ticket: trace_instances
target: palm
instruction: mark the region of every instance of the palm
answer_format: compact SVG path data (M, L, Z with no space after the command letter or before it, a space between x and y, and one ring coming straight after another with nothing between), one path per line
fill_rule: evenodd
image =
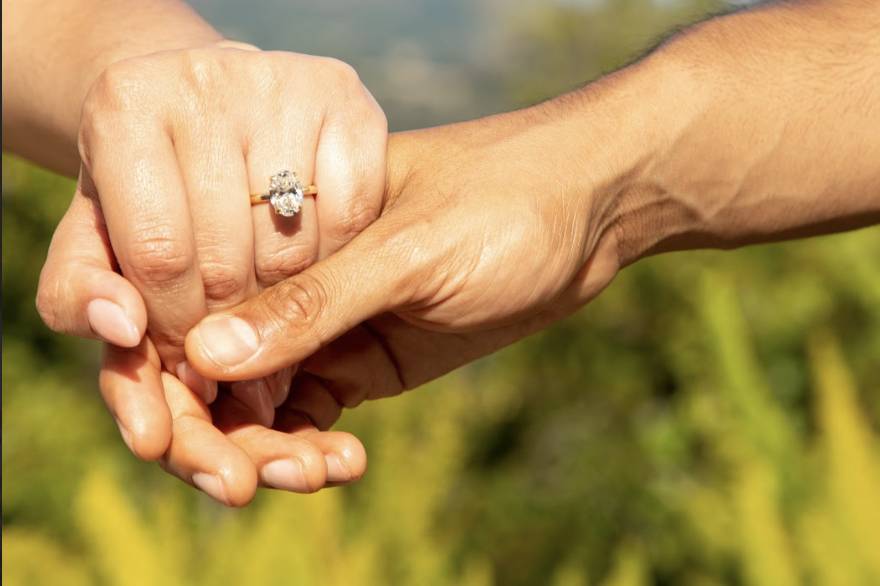
M557 303L512 323L478 331L438 331L427 325L418 324L394 314L383 314L354 328L307 359L294 380L287 408L293 408L308 418L321 429L328 429L341 414L342 408L352 408L364 401L393 396L431 381L463 365L485 356L534 333L574 311L580 303L567 303L564 294ZM580 301L596 296L611 280L613 273L602 273L591 279L577 280L568 291L568 295ZM306 401L301 400L298 386L305 378L312 394L318 387L325 397L321 401L311 397Z

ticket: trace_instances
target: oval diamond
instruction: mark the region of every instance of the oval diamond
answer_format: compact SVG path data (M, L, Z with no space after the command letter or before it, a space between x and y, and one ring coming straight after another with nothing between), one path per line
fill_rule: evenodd
M274 175L270 179L270 192L277 193L281 193L291 191L295 189L298 183L296 175L290 171L284 170Z
M270 196L269 200L276 213L284 217L291 217L296 215L301 209L304 197L304 187L299 181L295 173L284 169L270 178Z
M270 202L276 213L284 217L294 217L301 209L304 198L303 189L300 185L294 185L292 189L288 191L273 193L270 198Z

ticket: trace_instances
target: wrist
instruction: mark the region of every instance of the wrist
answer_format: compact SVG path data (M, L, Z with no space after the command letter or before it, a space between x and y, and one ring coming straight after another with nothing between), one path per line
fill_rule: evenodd
M693 157L681 157L679 145L700 124L711 101L710 88L695 77L691 69L661 55L655 54L636 64L619 71L579 90L584 104L578 126L586 140L580 145L583 183L577 187L581 197L589 199L598 238L613 238L621 268L649 255L678 248L700 234L706 228L700 223L705 213L700 200L682 195L682 179L686 178L693 187L699 182L696 171L702 151L692 151Z

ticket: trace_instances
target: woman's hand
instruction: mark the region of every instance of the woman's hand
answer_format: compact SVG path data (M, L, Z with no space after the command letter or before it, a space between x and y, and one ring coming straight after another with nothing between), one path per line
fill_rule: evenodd
M366 457L363 446L353 435L341 432L319 431L307 417L285 404L277 408L272 427L267 427L253 407L229 393L224 393L209 407L175 377L163 371L154 345L147 338L136 348L130 349L107 345L100 380L100 387L105 400L118 419L125 421L133 427L120 426L127 443L136 454L143 455L157 434L155 414L162 408L171 416L164 432L168 438L161 452L155 454L163 468L227 506L243 506L252 499L258 486L305 493L358 480L366 471ZM159 398L143 396L145 389L158 389Z
M273 430L265 426L265 418L258 408L230 393L222 393L209 409L201 398L171 375L163 372L159 355L148 336L131 348L106 343L99 387L128 447L140 458L159 461L166 469L225 504L235 506L246 504L252 498L258 484L298 492L311 492L329 484L341 484L358 479L365 471L366 459L362 445L354 436L338 432L318 432L308 420L289 412L283 405L277 412ZM65 251L84 281L77 285L127 294L123 301L142 308L140 299L124 278L109 270L114 260L103 227L98 203L89 198L75 198L53 239L53 247ZM288 388L289 368L266 379L271 386Z
M220 43L203 48L164 52L119 62L105 71L91 89L84 105L79 141L83 164L76 194L55 235L41 279L37 305L46 323L57 331L101 339L120 347L108 349L118 376L131 376L135 364L160 362L209 403L216 395L216 383L199 376L186 362L182 347L185 333L207 313L232 306L335 251L378 216L382 205L387 129L384 114L349 66L332 59L287 53L264 52L236 43ZM104 394L130 447L141 457L154 459L167 452L176 403L166 407L168 384L164 391L157 372L155 376L127 378L123 389ZM275 217L269 205L250 206L249 194L267 192L271 175L287 168L296 172L303 183L319 185L319 196L308 197L296 218ZM275 407L285 400L291 368L272 376L234 385L232 391L253 420L270 426ZM104 379L115 380L112 369L104 373Z
M203 375L235 380L257 377L305 359L287 406L309 415L322 428L332 423L342 407L416 386L521 337L580 307L608 284L620 268L644 256L665 251L711 247L731 247L868 226L880 221L880 107L880 53L864 48L876 46L880 7L871 3L784 3L713 19L671 39L645 59L566 96L520 112L402 136L391 142L387 200L382 217L337 253L232 310L207 317L186 337L187 360ZM730 59L748 40L749 60Z
M338 248L375 218L380 210L385 171L386 122L383 113L349 66L331 59L287 53L272 53L219 45L198 49L166 52L116 63L101 75L84 102L80 139L83 167L71 214L91 207L84 199L98 200L112 250L124 278L83 273L81 248L97 249L98 237L85 232L52 247L43 275L37 306L52 329L83 336L94 336L125 347L137 345L149 321L149 332L168 370L179 375L210 401L217 386L201 379L184 362L182 343L186 331L208 312L233 306L265 287L299 271ZM269 205L250 206L248 194L267 192L270 176L283 169L296 170L303 182L321 185L318 198L307 197L300 214L293 219L275 216ZM143 308L134 289L144 298Z

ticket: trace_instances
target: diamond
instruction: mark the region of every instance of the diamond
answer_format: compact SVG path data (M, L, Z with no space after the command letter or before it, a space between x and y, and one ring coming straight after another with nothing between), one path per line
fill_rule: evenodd
M284 217L294 217L301 209L304 198L304 187L299 181L295 174L289 171L285 170L273 175L270 179L270 202L276 213Z
M284 170L270 177L270 192L274 193L291 191L295 189L299 183L295 174L287 170Z
M270 198L270 202L277 214L284 217L294 217L301 209L304 198L303 190L301 186L295 186L293 190L279 193L273 193Z

